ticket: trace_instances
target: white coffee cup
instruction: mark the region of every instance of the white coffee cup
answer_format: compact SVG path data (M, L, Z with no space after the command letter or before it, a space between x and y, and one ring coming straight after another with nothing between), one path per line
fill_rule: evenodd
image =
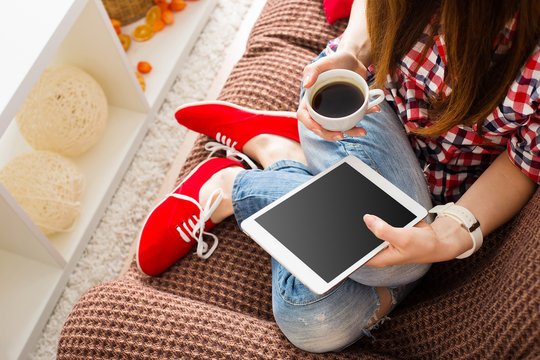
M324 128L331 131L345 131L350 129L357 125L366 114L368 109L378 104L384 100L384 92L380 89L370 89L363 77L357 73L346 69L333 69L322 73L318 76L317 80L311 87L307 89L305 94L307 102L307 108L312 118ZM358 109L349 115L341 117L330 117L319 114L312 107L314 97L320 89L329 84L338 82L351 84L361 91L364 98L364 101Z

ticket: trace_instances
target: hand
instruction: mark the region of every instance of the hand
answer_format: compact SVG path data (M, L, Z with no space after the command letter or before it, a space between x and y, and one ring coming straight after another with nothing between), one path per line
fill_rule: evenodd
M471 247L471 239L467 231L460 226L457 222L447 217L438 218L432 225L422 221L413 227L405 228L399 228L393 227L381 219L373 215L364 215L364 221L369 229L374 233L376 237L390 244L365 264L376 268L394 265L399 265L415 263L429 263L450 260L461 254Z
M303 83L304 88L309 88L314 84L317 79L319 74L328 70L338 68L351 70L359 73L362 77L366 78L367 72L366 68L353 54L346 51L340 51L322 58L306 66L304 70ZM361 127L354 127L351 129L343 132L337 131L330 131L323 128L316 122L311 117L308 111L305 96L300 103L297 113L298 120L302 122L306 127L321 137L328 141L335 141L343 139L343 133L354 137L366 135L366 131ZM381 110L378 105L368 109L368 113Z

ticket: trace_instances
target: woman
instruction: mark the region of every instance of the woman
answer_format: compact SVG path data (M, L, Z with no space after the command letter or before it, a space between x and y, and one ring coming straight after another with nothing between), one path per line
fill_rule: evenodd
M412 228L394 228L375 216L365 214L364 221L377 237L391 244L332 290L321 296L313 294L276 261L272 262L274 315L279 326L292 343L305 350L314 352L337 351L353 343L383 321L385 317L413 288L432 263L470 256L481 246L482 238L504 223L520 210L535 191L540 180L540 112L538 105L540 66L540 9L534 1L434 1L369 1L355 0L347 29L341 37L331 42L318 59L305 68L303 83L305 88L312 86L319 74L333 68L347 68L373 80L373 85L385 89L387 102L381 103L380 111L367 115L358 126L343 133L326 131L310 118L303 99L297 113L299 125L290 114L249 110L224 103L198 103L179 108L175 116L182 125L215 138L230 150L238 150L260 164L264 170L244 170L241 164L230 159L212 158L199 165L179 187L152 211L142 230L137 257L138 265L145 274L157 275L183 256L197 242L197 254L208 258L217 243L210 250L202 238L213 225L233 214L239 222L350 153L360 158L427 208L446 203L433 222L425 221Z

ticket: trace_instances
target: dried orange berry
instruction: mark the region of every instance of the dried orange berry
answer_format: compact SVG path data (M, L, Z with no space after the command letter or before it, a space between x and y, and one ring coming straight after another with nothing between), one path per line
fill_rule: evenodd
M140 85L143 91L145 91L146 87L146 85L145 81L143 77L140 73L136 72L135 73L135 74Z
M118 34L118 37L125 51L127 51L131 44L131 39L129 35L123 34Z
M172 0L170 5L170 9L173 11L181 11L185 8L187 4L186 4L185 0Z
M156 5L151 7L146 14L146 15L145 19L147 24L152 25L159 19L161 18L161 11L160 7Z
M120 28L122 24L120 20L114 19L110 19L111 23L117 34L121 34L121 28Z
M162 30L164 28L165 24L161 19L158 19L153 25L153 30L154 32L158 32Z
M169 8L170 4L167 2L159 2L161 3L157 4L160 8L162 13L167 10L169 10Z
M144 74L148 73L152 70L152 66L148 62L144 61L140 61L139 63L138 61L137 69L140 73Z
M161 18L166 25L170 25L174 23L174 15L172 11L170 10L166 10L161 14Z
M136 27L133 32L133 36L135 40L140 41L145 41L150 39L153 35L153 27L147 24L143 24Z

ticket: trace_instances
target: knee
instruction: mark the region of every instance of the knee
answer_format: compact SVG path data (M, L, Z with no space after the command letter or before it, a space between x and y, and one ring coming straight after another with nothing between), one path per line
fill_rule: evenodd
M341 292L339 288L337 291L321 296L294 291L274 292L273 301L273 311L276 322L282 332L292 344L302 350L314 353L320 353L338 351L352 344L363 335L362 330L374 313L373 308L356 304L356 300L348 301L340 296ZM376 304L376 299L367 299L363 296L358 296L366 300L365 304Z
M294 346L302 350L313 353L321 353L341 350L357 339L349 339L351 334L334 328L324 313L310 314L312 315L304 314L292 313L281 308L274 308L274 316L277 324L284 335Z

